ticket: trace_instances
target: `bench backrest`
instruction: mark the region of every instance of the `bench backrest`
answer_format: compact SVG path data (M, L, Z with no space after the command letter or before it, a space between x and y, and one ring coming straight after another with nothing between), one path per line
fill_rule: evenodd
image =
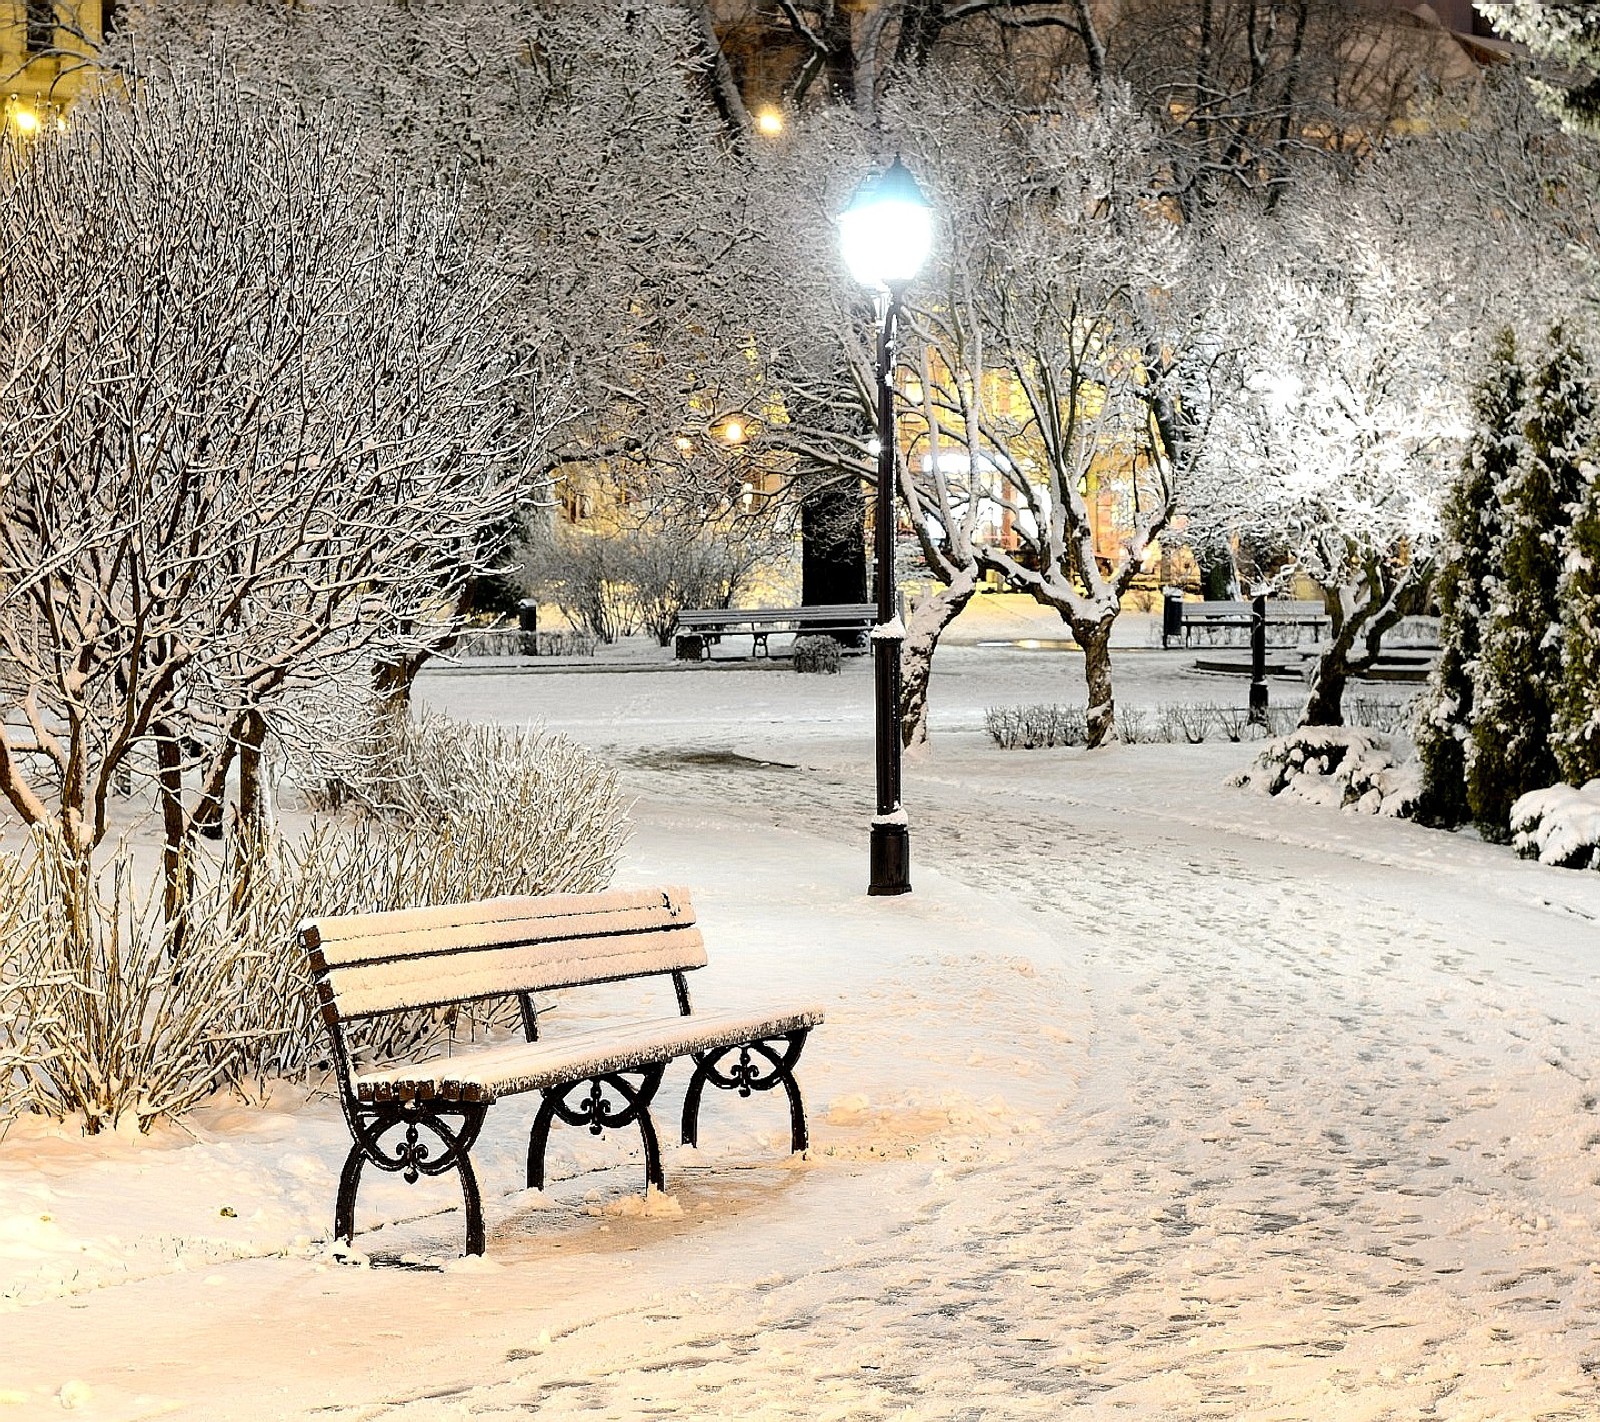
M584 894L502 897L469 903L308 920L299 927L325 1015L340 1020L416 1008L695 969L706 965L706 952L687 889L672 887Z
M1238 617L1247 618L1252 615L1252 603L1248 601L1219 601L1183 603L1183 616L1187 619L1219 617ZM1266 618L1270 622L1278 618L1295 618L1326 617L1326 609L1323 603L1315 600L1269 600L1266 605Z
M678 629L712 626L718 627L736 623L780 622L808 623L822 621L867 622L875 620L876 610L874 604L839 604L835 605L814 605L798 608L683 609L677 615Z

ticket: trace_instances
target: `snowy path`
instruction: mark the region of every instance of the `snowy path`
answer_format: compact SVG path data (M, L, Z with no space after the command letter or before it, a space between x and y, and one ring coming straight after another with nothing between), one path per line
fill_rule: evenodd
M1026 826L1025 846L954 828L972 798L926 778L917 790L920 861L1013 896L1063 948L1033 1007L1041 1015L1069 980L1087 988L1094 1026L1079 1088L1025 1140L933 1171L906 1212L814 1273L639 1308L625 1326L574 1334L544 1356L538 1378L480 1392L473 1413L615 1418L672 1414L686 1394L718 1417L1054 1417L1068 1403L1098 1415L1216 1418L1596 1417L1600 1401L1589 1371L1600 1357L1594 1192L1595 1103L1587 1088L1595 1024L1592 922L1560 909L1535 916L1495 891L1441 890L1408 865L1374 864L1221 831L1197 838L1133 814L1062 803L1058 786L1007 794L1007 810ZM859 786L811 776L799 811L793 773L740 765L718 774L701 762L697 796L767 806L778 824L829 818L848 826Z
M127 1241L174 1248L177 1271L27 1307L6 1317L0 1416L60 1415L53 1389L83 1378L94 1416L414 1422L461 1418L1003 1419L1060 1416L1190 1419L1600 1418L1600 1266L1596 1182L1600 878L1525 865L1469 840L1252 798L1221 787L1241 747L1130 747L1103 753L1002 754L955 735L909 772L917 893L887 902L862 895L871 748L828 710L765 724L749 704L709 707L700 725L620 719L604 678L528 678L487 713L519 721L548 699L576 732L614 750L640 803L625 879L693 883L723 986L826 993L830 1020L801 1065L816 1137L810 1162L783 1163L781 1119L714 1114L705 1151L668 1153L673 1203L652 1217L631 1208L632 1164L591 1172L583 1142L561 1141L562 1180L545 1202L515 1192L516 1120L486 1132L482 1176L491 1181L489 1262L435 1269L455 1248L460 1216L437 1214L368 1238L382 1259L417 1255L426 1268L342 1269L291 1243L294 1230L325 1230L342 1129L326 1103L300 1114L283 1144L199 1143L181 1173L171 1144L140 1165L179 1190L209 1161L205 1190L248 1213L252 1165L268 1208L256 1252L289 1257L184 1262L184 1225L142 1223L149 1180L130 1199ZM80 1184L63 1169L52 1208L67 1222ZM341 1344L308 1337L306 1319L337 1318ZM734 675L721 683L766 698L775 681ZM460 693L483 702L490 678L461 678Z

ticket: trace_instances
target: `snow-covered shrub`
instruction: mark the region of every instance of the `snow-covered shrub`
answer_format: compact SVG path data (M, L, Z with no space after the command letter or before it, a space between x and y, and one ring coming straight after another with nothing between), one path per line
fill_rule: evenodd
M1268 707L1265 726L1251 721L1248 708L1207 703L1168 703L1147 711L1142 708L1125 708L1118 711L1117 734L1124 743L1199 744L1218 737L1231 742L1282 733L1294 725L1300 713L1298 707ZM1086 744L1087 727L1082 707L1043 705L988 708L985 714L986 728L996 744L1006 749Z
M798 672L836 674L841 670L842 652L837 640L829 636L802 636L795 639L792 649L794 670Z
M182 960L173 958L173 926L162 922L160 880L138 885L127 845L97 869L53 833L39 829L25 854L6 862L3 871L15 903L0 929L0 997L8 1009L0 1060L7 1078L0 1086L0 1105L60 1117L78 1115L91 1134L130 1118L143 1130L160 1118L174 1118L229 1079L231 1048L277 1029L245 1010L243 987L260 961L282 950L281 945L250 942L231 923L226 893L199 892L185 918Z
M1562 644L1562 680L1555 697L1555 723L1550 734L1563 782L1570 784L1586 783L1600 775L1600 478L1593 467L1586 467L1586 489L1575 511L1568 536L1558 596Z
M1579 789L1565 783L1520 795L1511 808L1509 824L1513 845L1519 855L1560 867L1600 869L1600 779L1591 779Z
M82 1118L91 1132L129 1118L145 1129L159 1117L176 1117L213 1090L230 1085L249 1095L262 1080L305 1072L319 1064L325 1049L294 927L307 916L414 906L501 894L595 890L609 883L626 831L614 772L573 741L539 731L463 726L439 718L392 729L387 782L360 785L360 813L320 824L296 843L266 843L246 838L221 857L197 855L190 864L181 953L173 954L173 929L162 921L160 878L141 884L125 849L97 873L40 831L26 855L0 859L0 1121L22 1109ZM457 1014L416 1013L379 1025L383 1044L408 1044L477 1027Z
M1308 802L1361 812L1397 816L1408 815L1416 803L1420 781L1415 764L1396 765L1388 737L1356 727L1303 727L1266 743L1250 768L1229 781L1235 786L1251 788L1268 795L1288 794Z
M345 769L346 800L362 808L352 821L322 824L299 842L278 846L262 859L241 912L252 916L251 941L289 945L286 955L271 957L249 991L258 1019L272 1019L283 1029L238 1052L230 1079L241 1081L297 1073L320 1059L323 1042L311 1014L303 965L292 940L295 925L308 916L383 910L503 895L594 891L609 883L628 830L615 772L586 748L562 736L536 729L470 726L432 715L415 722L400 717L381 724L380 748ZM391 1045L454 1030L458 1014L410 1014L379 1026Z
M627 832L615 771L577 742L542 729L464 724L437 714L420 718L392 717L380 721L376 751L352 768L350 798L368 810L386 831L435 839L436 869L418 868L424 879L397 888L432 895L435 884L454 887L447 900L497 894L587 890L608 883Z
M1592 471L1589 461L1600 434L1589 368L1581 350L1558 326L1549 336L1547 356L1534 373L1517 424L1517 458L1496 489L1503 516L1491 549L1492 566L1485 583L1479 652L1472 664L1472 723L1466 760L1468 804L1484 838L1506 842L1511 805L1524 793L1555 783L1561 774L1550 738L1562 676L1560 583L1565 542L1573 509L1583 495Z

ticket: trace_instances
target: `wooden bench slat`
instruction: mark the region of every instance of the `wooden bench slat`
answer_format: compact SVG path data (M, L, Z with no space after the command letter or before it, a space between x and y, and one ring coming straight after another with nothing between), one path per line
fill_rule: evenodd
M307 920L301 927L303 937L308 930L315 932L315 943L326 945L336 941L377 933L496 922L508 919L532 920L584 913L598 914L668 904L692 918L689 890L679 885L660 888L612 890L591 894L579 893L532 896L504 896L471 902L360 914L336 915Z
M532 992L703 967L707 960L700 929L692 926L668 931L454 950L450 954L394 958L328 970L323 979L341 1016L350 1017L471 1000L523 991Z
M462 1056L401 1065L361 1074L355 1080L356 1093L363 1102L402 1099L457 1100L490 1104L502 1095L545 1089L549 1086L669 1060L693 1052L707 1051L811 1028L825 1020L821 1008L809 1005L753 1014L745 1010L633 1020L531 1043L515 1043L472 1051Z
M711 609L683 609L676 615L679 627L760 621L876 620L876 607L872 604L835 604L785 608L774 607Z
M453 924L335 940L313 949L314 961L331 968L411 957L447 957L452 953L482 947L631 935L693 927L694 915L657 903L648 907L533 918L522 917L467 924Z

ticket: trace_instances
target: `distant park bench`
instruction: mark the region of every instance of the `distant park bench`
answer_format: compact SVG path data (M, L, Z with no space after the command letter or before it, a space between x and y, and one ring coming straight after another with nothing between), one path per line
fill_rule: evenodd
M831 604L796 608L712 609L682 610L678 615L675 636L675 657L687 660L710 659L712 646L728 635L749 635L752 639L752 655L769 655L767 640L772 633L802 632L830 633L841 632L858 638L876 624L876 607L872 604Z
M353 1142L338 1183L335 1235L353 1242L355 1201L364 1164L401 1174L407 1182L456 1170L464 1193L467 1253L484 1253L484 1230L479 1189L468 1157L492 1103L523 1091L543 1093L528 1141L527 1184L542 1189L547 1136L555 1118L594 1133L637 1123L644 1147L646 1186L664 1187L660 1153L650 1108L667 1064L683 1056L695 1061L683 1104L682 1141L697 1144L699 1104L706 1084L748 1095L782 1086L788 1097L793 1151L807 1146L806 1122L794 1069L809 1030L824 1019L816 1007L692 1014L685 974L708 961L687 889L661 889L487 899L479 902L309 920L300 926ZM396 1013L516 997L526 1040L358 1069L346 1031L351 1024ZM672 1015L595 1020L544 1036L536 993L669 974L679 1011Z
M1215 644L1220 636L1223 640L1247 639L1252 623L1251 603L1247 601L1181 601L1175 596L1164 601L1162 641L1165 648L1179 642L1186 647L1192 645L1196 633L1204 634L1208 643ZM1269 631L1274 627L1291 629L1297 642L1307 632L1314 641L1329 629L1331 622L1323 603L1313 600L1282 600L1266 602L1266 624Z

